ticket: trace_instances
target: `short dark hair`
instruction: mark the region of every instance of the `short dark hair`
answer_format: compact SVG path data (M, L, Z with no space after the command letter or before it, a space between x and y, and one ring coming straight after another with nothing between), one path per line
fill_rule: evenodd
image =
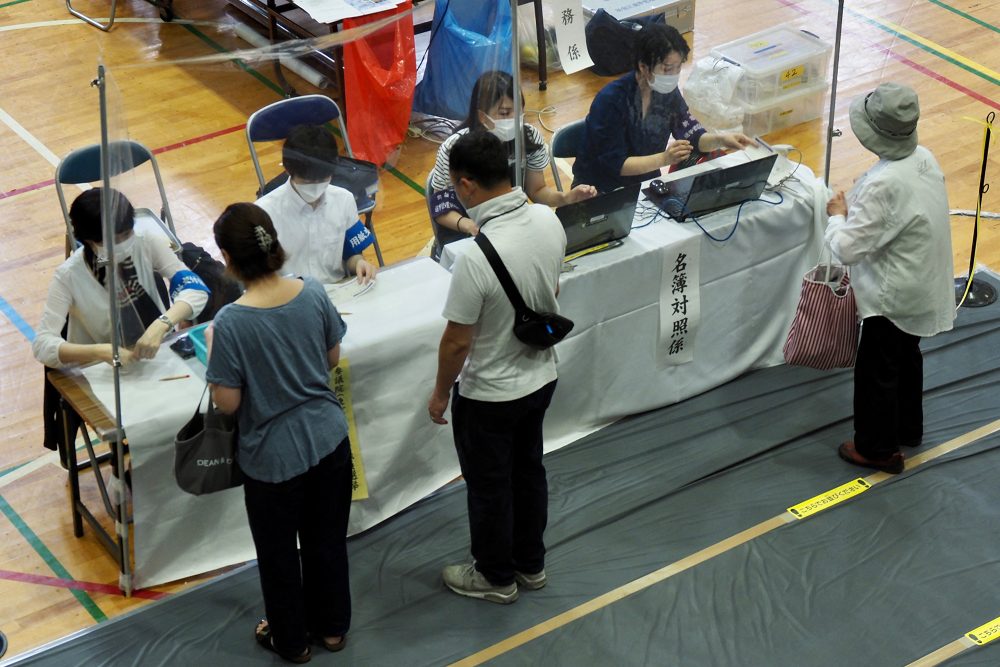
M690 50L689 46L677 29L672 26L664 24L651 24L643 27L639 32L634 44L633 57L633 69L638 70L640 62L651 69L656 65L666 59L671 52L676 52L681 56L682 62L687 60Z
M484 130L473 130L460 137L452 146L449 157L449 170L453 178L456 176L469 178L486 188L493 188L503 183L510 184L507 151L503 143L494 135Z
M134 208L127 198L118 190L111 188L105 191L102 187L96 187L83 192L72 203L69 212L70 223L72 228L73 235L78 242L89 241L99 243L103 242L103 230L101 220L102 195L106 192L110 200L116 235L131 231L134 227Z
M284 143L282 153L283 166L289 174L305 180L318 181L332 176L339 155L336 141L332 134L322 126L312 125L299 125L290 131Z
M216 243L228 256L227 269L239 280L245 283L250 282L278 271L284 265L285 253L278 239L278 235L267 212L252 203L236 203L228 206L214 224L213 231Z

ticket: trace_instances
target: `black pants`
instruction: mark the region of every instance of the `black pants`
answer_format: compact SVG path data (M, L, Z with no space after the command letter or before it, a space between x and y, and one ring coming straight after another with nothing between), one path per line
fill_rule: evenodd
M303 474L280 483L268 483L247 478L244 485L247 514L256 550L266 613L276 648L285 655L300 655L307 646L307 632L319 637L344 635L349 628L351 616L346 537L352 490L351 446L346 438L336 450ZM297 537L301 545L301 562L296 543Z
M457 453L466 483L472 554L478 570L494 585L508 585L514 581L514 570L532 574L543 570L545 550L543 535L547 522L548 490L545 469L542 463L542 423L556 386L554 381L527 396L508 402L488 402L469 399L459 395L457 384L453 393L452 420Z
M900 445L916 446L921 442L923 430L922 393L922 357L919 347L920 337L901 332L887 317L867 317L863 323L854 376L854 438L857 451L866 457L880 459L890 456L899 450Z

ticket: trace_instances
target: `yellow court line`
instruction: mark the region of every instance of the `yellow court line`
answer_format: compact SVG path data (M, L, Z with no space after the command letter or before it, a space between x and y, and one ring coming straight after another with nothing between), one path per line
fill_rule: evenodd
M919 659L908 664L906 667L933 667L951 659L969 649L978 645L974 642L964 636L959 639L952 642Z
M870 15L856 9L851 9L854 13L871 21L880 23L901 35L932 49L964 65L969 68L994 79L1000 79L1000 73L978 63L918 34L914 33L899 25L878 16Z
M697 552L590 600L456 662L450 667L470 667L484 663L568 624L718 556L786 524L797 520L788 511L766 520ZM916 467L992 434L1000 431L1000 419L976 429L912 457L906 460L906 471ZM873 486L894 476L883 472L877 472L863 479L866 483Z

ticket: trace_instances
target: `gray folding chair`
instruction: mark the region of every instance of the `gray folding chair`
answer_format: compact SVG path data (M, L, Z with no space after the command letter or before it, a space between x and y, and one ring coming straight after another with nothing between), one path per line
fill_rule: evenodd
M254 143L284 140L294 127L301 125L321 125L336 121L347 156L353 160L354 156L343 117L336 102L324 95L304 95L277 101L258 110L249 117L246 127L246 137L251 157L259 183L259 195L264 194L278 184L273 178L269 184L265 179ZM366 184L364 195L355 194L359 214L364 215L364 223L373 236L376 255L379 265L384 266L382 255L372 219L372 214L375 207L374 195L378 186L378 177L376 171L373 181Z
M148 208L135 208L136 229L150 228L166 236L175 252L180 253L182 245L176 233L160 171L155 156L147 147L135 141L124 140L110 142L109 149L110 178L132 170L149 161L161 199L161 214L158 215ZM66 257L76 248L76 241L73 237L69 216L69 209L63 186L75 184L92 184L102 180L101 165L101 144L95 144L72 151L61 160L55 169L55 185L66 228Z
M560 174L554 158L575 158L581 146L585 127L585 119L579 119L559 128L554 132L551 143L551 159L550 163L557 190L563 191Z

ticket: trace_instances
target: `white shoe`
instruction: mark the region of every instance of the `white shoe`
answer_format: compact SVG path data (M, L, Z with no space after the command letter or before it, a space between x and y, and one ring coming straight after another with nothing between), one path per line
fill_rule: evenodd
M475 567L471 562L467 564L449 565L443 569L442 576L445 584L455 593L465 596L489 601L501 604L510 604L518 599L518 590L515 582L506 586L497 586L489 582Z

